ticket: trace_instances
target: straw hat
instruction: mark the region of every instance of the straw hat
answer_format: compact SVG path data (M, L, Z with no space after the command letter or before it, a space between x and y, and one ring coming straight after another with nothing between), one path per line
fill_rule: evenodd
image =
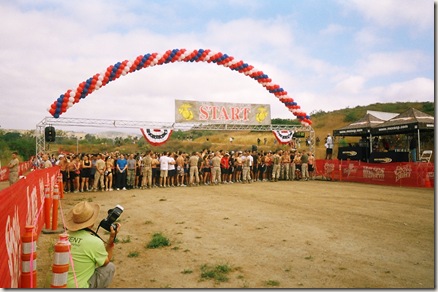
M65 224L67 229L71 231L76 231L90 226L94 224L99 214L100 208L98 204L91 204L86 201L82 201L74 206L67 214Z

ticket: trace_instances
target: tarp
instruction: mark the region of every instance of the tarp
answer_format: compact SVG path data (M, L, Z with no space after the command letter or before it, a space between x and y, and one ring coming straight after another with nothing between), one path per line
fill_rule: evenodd
M372 115L372 114L367 113L363 118L342 128L334 130L333 133L334 136L369 136L371 129L380 125L385 122L385 121Z
M434 131L434 117L418 110L413 108L411 108L406 111L372 129L371 132L372 136L390 135L398 134L415 133L419 130L422 131Z

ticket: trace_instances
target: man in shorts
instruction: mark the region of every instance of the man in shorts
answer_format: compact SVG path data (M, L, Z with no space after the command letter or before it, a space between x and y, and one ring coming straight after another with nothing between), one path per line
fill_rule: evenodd
M199 185L199 175L198 164L199 156L197 152L193 152L189 159L189 165L190 169L189 178L190 179L189 184L190 182L189 186L194 186L194 180L196 181L196 185Z
M164 152L162 156L161 156L159 160L160 164L160 187L166 187L166 183L168 174L169 164L169 156L168 158L169 153L168 152Z

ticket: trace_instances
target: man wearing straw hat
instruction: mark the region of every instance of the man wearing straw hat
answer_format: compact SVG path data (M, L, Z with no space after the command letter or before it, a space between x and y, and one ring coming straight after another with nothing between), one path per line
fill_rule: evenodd
M114 240L120 228L120 223L114 223L118 226L115 230L112 226L109 238L106 244L92 229L99 214L100 208L98 204L91 204L86 201L82 201L74 206L68 213L65 219L65 225L68 230L71 247L71 256L73 260L73 265L70 261L70 268L68 273L67 288L107 288L113 279L115 272L115 265L110 261L113 255Z

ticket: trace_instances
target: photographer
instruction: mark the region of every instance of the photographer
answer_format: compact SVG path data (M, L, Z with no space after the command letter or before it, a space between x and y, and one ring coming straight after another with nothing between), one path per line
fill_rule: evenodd
M100 208L98 204L91 204L86 201L82 201L74 206L68 213L65 219L65 224L69 234L69 240L71 244L71 256L73 260L73 265L70 263L67 286L69 288L107 288L112 281L115 271L115 265L110 261L113 255L114 240L120 229L120 224L115 222L116 230L111 225L109 240L105 243L92 229L99 214Z

